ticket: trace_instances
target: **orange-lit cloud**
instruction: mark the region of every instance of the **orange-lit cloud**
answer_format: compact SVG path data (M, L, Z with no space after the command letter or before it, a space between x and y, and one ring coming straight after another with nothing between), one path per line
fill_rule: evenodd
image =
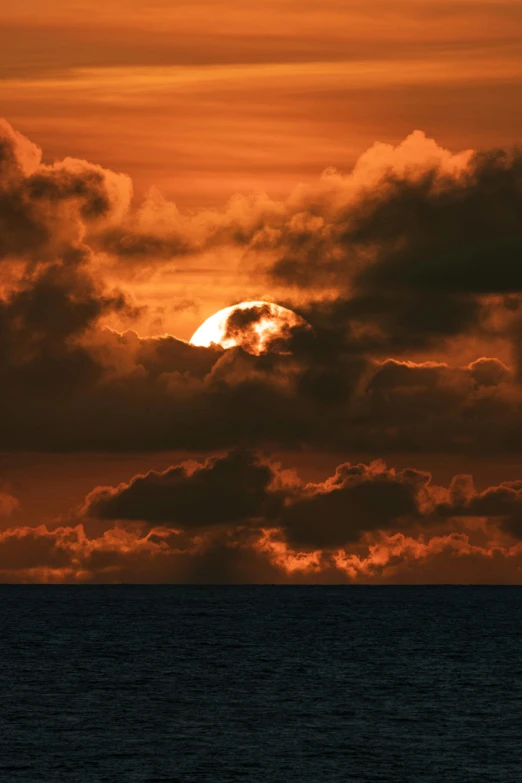
M210 460L203 465L192 462L158 473L139 477L114 489L100 488L91 493L73 527L13 527L0 534L0 574L3 581L46 582L275 582L322 583L481 582L518 583L522 564L521 528L522 490L519 482L507 482L477 493L470 477L456 476L448 488L432 485L429 474L413 470L393 471L380 464L340 465L334 474L321 483L307 484L273 464L259 458L240 464L239 453ZM288 508L302 508L325 496L337 498L333 507L338 534L325 534L326 508L311 516L305 529L309 543L294 544L293 518L288 516ZM375 496L386 486L405 486L411 500L407 509L397 496L394 510L382 506L380 519L374 519ZM104 514L106 529L87 535L90 521L86 515ZM256 488L244 470L262 480ZM138 505L124 506L131 494ZM111 521L110 516L120 516L120 522Z

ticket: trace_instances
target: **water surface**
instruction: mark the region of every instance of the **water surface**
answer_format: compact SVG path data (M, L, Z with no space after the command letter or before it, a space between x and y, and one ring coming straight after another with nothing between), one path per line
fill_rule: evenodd
M0 586L0 782L148 783L166 781L181 783L327 783L331 781L366 783L465 783L469 781L519 781L522 770L522 587L140 587Z

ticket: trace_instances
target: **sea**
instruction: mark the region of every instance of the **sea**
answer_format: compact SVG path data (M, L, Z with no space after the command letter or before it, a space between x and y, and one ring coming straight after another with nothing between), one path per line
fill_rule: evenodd
M522 782L522 587L385 586L0 586L0 783L171 783L413 783Z

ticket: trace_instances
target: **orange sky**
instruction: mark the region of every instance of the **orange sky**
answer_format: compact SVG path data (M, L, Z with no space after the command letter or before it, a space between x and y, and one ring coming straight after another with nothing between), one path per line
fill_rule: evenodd
M522 8L518 0L434 0L316 1L264 0L253 5L240 2L143 2L118 0L65 3L59 0L18 0L0 8L0 103L4 117L44 148L47 159L73 154L131 174L138 194L154 184L184 209L218 204L237 191L266 190L273 196L283 196L300 180L315 178L327 165L346 170L375 139L396 144L417 127L450 148L480 148L521 142L522 120Z

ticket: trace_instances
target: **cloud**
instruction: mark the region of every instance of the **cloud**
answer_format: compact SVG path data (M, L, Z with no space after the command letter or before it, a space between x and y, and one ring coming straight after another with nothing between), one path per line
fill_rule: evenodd
M87 162L70 158L48 165L41 162L41 150L13 129L5 120L0 120L0 259L22 259L36 263L52 262L74 249L81 247L87 231L94 226L100 227L121 219L129 206L132 193L130 178Z
M279 519L286 538L291 544L321 549L340 547L360 539L363 532L386 529L398 525L406 527L424 517L423 504L428 502L430 475L413 470L396 472L379 463L352 465L346 463L338 467L335 475L322 484L306 487L302 496L288 503Z
M522 531L519 525L522 493L521 482L504 482L478 493L470 476L456 476L446 488L432 484L430 474L410 468L398 472L378 461L370 464L342 464L321 483L305 483L293 472L254 454L233 452L199 463L186 461L161 473L151 472L114 488L100 487L90 493L74 524L55 527L13 527L0 534L0 581L238 583L401 583L408 582L461 583L519 583L522 564ZM95 532L88 525L93 515L100 515L103 525Z
M219 526L278 530L287 544L307 550L334 550L359 541L371 533L430 529L460 519L485 518L495 527L521 540L522 482L506 482L478 494L469 475L455 476L448 488L433 485L430 473L411 469L397 471L378 460L368 464L340 464L333 475L318 483L303 483L293 471L282 470L280 465L249 451L235 451L200 462L187 461L162 472L150 471L116 487L99 487L88 496L79 514L86 519L93 517L108 521L128 521L144 523L148 526L162 525L180 532L203 531Z
M32 405L45 417L45 401L49 394L64 393L96 381L103 372L93 355L79 340L104 316L111 312L132 312L122 292L107 291L102 281L96 281L91 267L92 252L84 240L89 227L107 225L122 218L129 205L132 190L129 178L83 161L70 158L51 164L43 164L40 149L2 120L0 124L0 260L3 272L0 305L0 376L2 387L0 399L22 405Z
M272 255L269 273L275 282L302 290L311 301L303 307L302 313L315 327L316 318L328 328L334 325L346 343L374 353L401 353L410 349L429 348L452 336L480 332L493 305L492 295L510 294L510 307L518 307L522 282L517 261L522 249L522 234L518 217L522 207L522 158L518 152L508 153L501 151L453 156L417 132L396 148L378 145L359 161L351 175L327 174L331 186L305 192L299 202L300 214L291 214L278 230L259 234L249 248ZM312 301L320 290L336 292L330 301ZM494 305L502 311L508 302Z
M74 544L78 541L79 531L63 528L50 533L45 527L34 528L23 527L10 529L0 534L0 572L12 570L21 571L42 567L53 569L69 569L72 564Z
M96 382L103 372L92 352L79 343L82 336L104 314L115 311L124 312L128 305L122 294L105 292L81 265L56 263L25 275L23 282L0 302L0 378L3 386L0 396L8 409L32 404L39 408L43 416L47 404L53 405L57 402L46 402L50 393L65 393Z
M518 217L522 206L522 156L517 152L493 151L475 154L459 177L440 182L432 171L419 180L408 178L390 180L386 190L371 201L358 216L348 238L355 242L380 247L375 262L362 270L359 276L359 285L367 286L385 285L394 289L451 291L471 293L498 293L519 292L522 287L522 279L517 262L522 249L522 234Z
M141 520L153 524L167 524L174 527L189 528L210 526L222 524L240 524L259 517L268 518L274 514L278 505L278 492L268 490L275 477L274 471L268 463L262 462L253 452L235 451L221 458L210 458L204 463L184 463L161 473L153 471L144 476L137 476L127 485L123 485L116 489L107 488L96 490L86 499L86 509L89 514L107 519Z
M465 293L470 294L521 291L522 281L512 259L518 257L522 238L518 216L522 203L522 158L520 153L497 150L479 153L469 151L453 155L417 130L398 146L377 144L361 157L350 174L343 176L332 170L325 173L319 186L298 189L288 201L285 220L270 234L257 233L256 246L271 250L275 254L270 274L300 287L336 285L345 289L354 287L357 293L370 293L385 285L397 291Z
M471 491L456 508L449 511L459 515L472 515L491 518L495 519L504 531L514 537L522 540L522 481L502 482L499 486L489 488L482 493L476 494Z
M105 583L137 582L154 583L245 583L250 581L275 582L281 579L282 571L238 535L234 540L221 536L210 538L179 536L159 528L145 535L135 530L118 527L108 530L100 536L91 538L86 535L83 526L57 528L51 531L44 525L37 528L17 527L0 533L0 582Z
M396 146L376 142L346 175L329 168L317 182L299 186L284 200L276 201L265 195L233 197L223 208L183 215L156 191L117 225L92 233L90 240L95 248L124 263L117 268L128 275L129 261L142 266L178 263L188 270L200 254L236 248L243 254L238 270L280 292L324 336L334 336L351 350L381 356L434 347L444 340L465 334L483 334L491 325L491 309L506 316L519 309L522 280L518 271L522 240L519 217L522 204L522 157L518 151L450 152L417 130ZM509 324L495 326L511 341Z
M181 215L174 206L154 193L138 208L131 205L128 179L78 160L42 165L39 149L4 123L2 129L1 203L16 211L25 227L10 218L8 261L4 252L5 286L0 295L0 400L5 420L0 437L0 447L45 450L185 450L193 452L229 448L317 448L338 452L449 451L518 452L521 428L518 358L520 310L515 268L510 286L489 284L495 268L508 270L493 252L491 263L472 261L485 284L464 286L467 252L518 238L519 162L518 155L449 153L417 131L397 147L375 144L346 177L330 170L317 183L300 186L283 202L265 196L235 197L224 209ZM286 281L287 305L296 297L297 309L314 329L291 329L269 345L272 351L253 357L240 348L197 348L171 336L144 338L129 330L123 333L104 328L110 317L129 323L136 312L128 295L112 288L113 239L151 235L159 242L180 236L191 252L233 244L244 252L244 264L263 279ZM505 340L512 367L485 352L464 364L430 360L431 350L451 351L451 339L472 339L479 345L486 339ZM442 276L448 283L443 291L434 278L437 253L446 265L446 242L460 256ZM246 340L258 314L246 312L228 325ZM394 268L394 284L383 284L380 274Z
M22 309L17 298L4 311L4 363L0 399L7 415L0 436L0 447L45 450L173 450L204 451L230 447L299 448L303 446L333 451L462 451L491 453L512 452L519 450L520 392L516 375L498 359L482 359L465 366L391 360L377 362L334 350L321 352L305 335L301 346L289 354L250 355L241 349L197 348L171 337L142 339L132 332L91 331L89 317L126 304L118 298L97 296L89 286L79 289L73 311L84 296L84 319L68 321L67 308L72 293L58 285L54 298L42 297L49 306L47 331L39 332L26 312L32 307L32 293Z

